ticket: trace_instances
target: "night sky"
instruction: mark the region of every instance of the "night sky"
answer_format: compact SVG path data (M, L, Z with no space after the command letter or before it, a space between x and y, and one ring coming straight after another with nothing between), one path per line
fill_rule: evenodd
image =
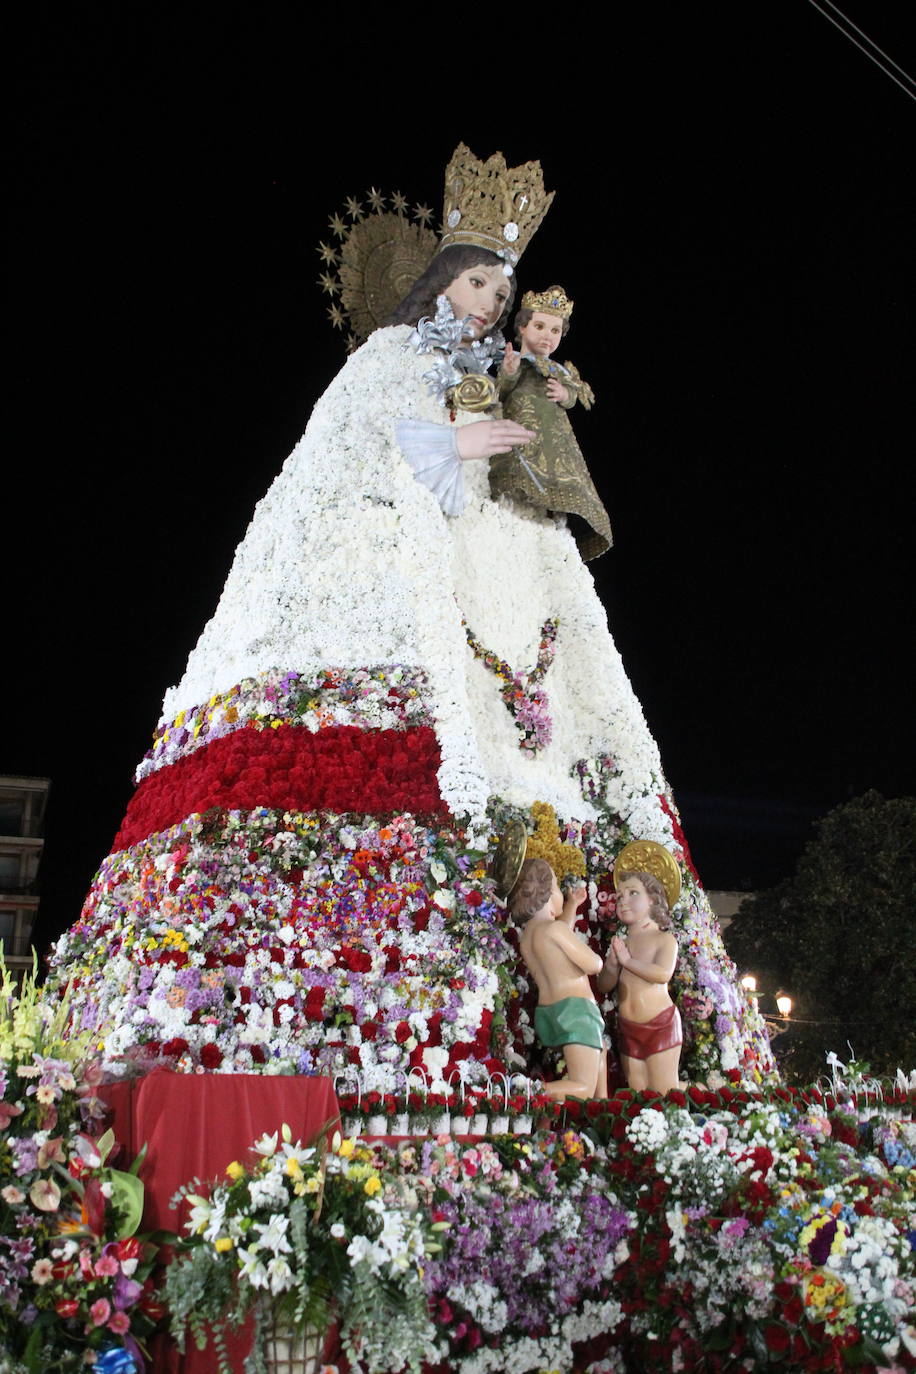
M28 21L16 36L10 191L13 430L3 475L4 618L0 771L51 776L39 943L71 922L120 821L164 696L213 609L251 512L303 430L313 404L346 356L317 282L329 215L374 186L441 209L442 172L457 141L516 162L538 156L557 200L519 268L522 289L561 282L577 304L564 349L597 391L597 408L572 420L614 525L616 548L593 567L618 645L657 739L706 886L764 887L788 873L818 814L872 786L890 796L915 791L912 738L911 394L912 175L916 105L804 0L756 6L719 1L613 7L605 38L570 19L516 31L484 10L448 12L447 41L405 11L392 28L345 11L301 28L301 9L222 10L216 25L99 5ZM899 64L913 70L904 6L854 2L842 7Z

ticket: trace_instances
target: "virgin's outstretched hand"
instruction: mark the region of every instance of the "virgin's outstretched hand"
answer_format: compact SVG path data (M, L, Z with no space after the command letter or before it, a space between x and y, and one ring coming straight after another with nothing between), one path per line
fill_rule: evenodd
M460 429L457 434L457 448L461 460L481 459L510 452L515 447L525 445L536 435L512 420L485 420L475 422Z

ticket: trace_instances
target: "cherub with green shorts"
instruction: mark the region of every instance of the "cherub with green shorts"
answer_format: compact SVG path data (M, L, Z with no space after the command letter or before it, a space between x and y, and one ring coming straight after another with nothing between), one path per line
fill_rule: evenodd
M535 1016L535 1028L542 1045L562 1048L566 1064L566 1076L544 1085L547 1096L562 1101L569 1097L588 1099L607 1096L607 1057L604 1045L604 1024L589 983L589 974L598 974L604 963L572 930L578 908L586 897L586 888L580 884L564 899L552 868L543 858L526 859L506 903L515 922L522 926L520 941L521 954L538 987L539 1001Z

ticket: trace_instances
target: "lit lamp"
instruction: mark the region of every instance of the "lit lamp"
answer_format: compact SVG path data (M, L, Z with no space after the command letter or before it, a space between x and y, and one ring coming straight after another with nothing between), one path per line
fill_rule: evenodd
M787 994L783 992L777 992L775 999L778 1011L781 1016L787 1018L791 1015L793 1004L792 998Z
M741 985L745 991L752 995L756 993L757 989L757 980L755 975L751 974L745 974L741 979Z

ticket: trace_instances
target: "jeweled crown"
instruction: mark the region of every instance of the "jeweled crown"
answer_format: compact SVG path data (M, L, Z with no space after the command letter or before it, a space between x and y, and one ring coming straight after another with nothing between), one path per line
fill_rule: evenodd
M518 262L553 201L554 193L545 192L540 162L532 161L515 168L508 168L504 157L499 151L482 163L464 144L459 144L446 170L443 210L443 234L439 249L458 244L470 244L490 250L503 259L510 269Z
M543 292L537 293L530 291L526 292L522 299L522 308L555 315L568 320L573 312L574 301L570 300L561 286L552 286Z

